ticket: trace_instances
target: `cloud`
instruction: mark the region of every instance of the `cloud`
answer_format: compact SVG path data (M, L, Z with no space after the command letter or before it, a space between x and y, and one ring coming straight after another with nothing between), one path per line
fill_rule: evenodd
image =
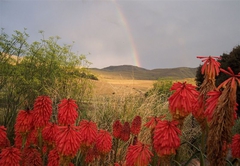
M225 52L230 52L234 47L240 43L240 23L238 19L240 8L240 1L204 1L200 0L190 1L124 1L120 0L104 1L95 0L91 1L50 1L22 1L0 1L0 27L4 28L7 33L12 34L14 30L22 30L26 27L32 41L38 40L42 37L37 31L44 30L46 38L50 36L61 36L61 43L71 44L73 40L75 43L73 49L76 52L87 55L87 59L94 64L90 67L97 67L101 68L111 65L115 65L128 64L135 65L136 56L134 50L136 48L141 66L149 69L156 68L166 68L183 66L196 67L201 63L196 57L198 55L220 55Z

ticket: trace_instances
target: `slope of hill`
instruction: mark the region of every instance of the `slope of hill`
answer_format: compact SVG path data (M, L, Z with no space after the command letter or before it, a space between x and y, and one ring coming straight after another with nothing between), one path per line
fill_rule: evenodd
M163 78L164 79L168 78L171 79L177 79L194 78L196 74L197 68L180 67L176 68L158 69L149 70L135 66L127 65L123 65L119 66L110 66L102 69L98 69L94 68L90 69L94 75L95 74L98 77L102 77L108 79L126 79L145 80L155 80Z

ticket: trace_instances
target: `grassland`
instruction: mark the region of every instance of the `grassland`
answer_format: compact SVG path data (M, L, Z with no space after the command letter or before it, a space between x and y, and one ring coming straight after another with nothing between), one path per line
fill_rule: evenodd
M196 70L195 68L186 68L160 69L148 70L146 69L128 65L121 66L111 66L106 68L100 69L90 69L91 72L98 77L99 81L93 81L94 87L94 95L116 95L139 94L143 94L153 87L153 84L158 81L162 81L163 82L167 80L171 80L172 82L181 81L179 82L185 81L192 84L195 84L194 78Z

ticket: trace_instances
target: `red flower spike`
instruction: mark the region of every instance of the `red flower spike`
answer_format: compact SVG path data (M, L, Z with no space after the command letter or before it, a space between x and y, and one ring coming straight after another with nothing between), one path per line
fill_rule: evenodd
M205 119L205 115L204 113L205 109L204 102L204 98L202 94L200 97L199 95L198 102L196 102L195 106L192 112L192 115L197 119L200 124L201 124L202 120Z
M14 141L15 142L14 145L16 148L21 149L22 145L22 138L21 134L16 132L15 134Z
M94 159L98 158L99 156L98 152L97 151L96 146L91 147L90 149L88 149L85 160L86 163L90 163L94 161Z
M56 148L60 154L61 155L72 157L74 157L79 149L80 148L81 140L81 136L78 130L77 131L77 127L70 125L66 126L64 126L60 127L58 134L57 132L56 141Z
M140 133L142 121L140 116L136 116L133 120L131 124L130 130L132 134L137 135Z
M169 108L173 117L185 117L191 113L194 109L198 99L199 93L196 89L196 86L194 86L185 82L183 83L178 82L173 84L170 90L172 91L174 90L175 92L170 96L168 100L169 102Z
M43 128L42 133L42 137L44 141L45 142L49 145L52 146L50 145L55 145L56 143L56 133L58 133L59 129L57 125L53 123L49 123Z
M38 133L36 129L31 130L27 135L22 135L21 133L15 132L15 139L14 137L15 143L15 147L20 148L22 148L22 143L23 139L27 139L24 141L26 141L24 147L27 147L31 145L37 145L38 143Z
M178 126L178 122L176 121L169 121L165 120L163 121L159 121L155 128L154 132L153 145L154 148L157 153L160 157L168 155L171 155L176 153L176 149L180 146L180 140L179 136L181 133L180 129L176 126Z
M238 84L239 86L240 84L240 73L236 74L234 74L234 73L230 67L226 68L229 70L227 71L223 69L220 69L220 71L224 73L229 75L231 77L229 78L223 82L218 86L218 89L223 88L225 88L228 83L232 84L231 85L231 88L235 89L237 85ZM237 82L237 84L235 83Z
M48 155L48 162L47 166L58 166L60 163L60 158L57 150L55 149L54 149L50 151Z
M126 165L131 166L147 166L151 162L151 158L153 155L149 148L149 146L144 144L140 142L139 142L135 145L130 145L128 148L126 156Z
M126 141L125 142L129 140L130 136L130 126L129 122L125 122L122 129L120 138L122 141Z
M240 158L240 134L235 134L232 139L231 150L232 148L232 154L233 158Z
M7 137L7 133L6 130L7 130L4 126L0 126L0 150L6 147L10 146L10 143Z
M31 147L27 147L29 148L24 149L23 153L22 162L22 166L41 166L43 165L41 155L37 149Z
M121 137L121 133L123 126L121 122L119 121L121 120L116 120L113 124L113 136L118 139Z
M49 121L51 117L52 113L52 103L51 99L47 96L39 96L35 101L34 105L33 114L33 123L36 128L43 128Z
M81 136L81 148L88 148L94 144L96 139L97 133L98 132L96 123L90 121L84 120L82 120L79 124L79 132Z
M215 56L210 56L206 57L202 56L198 56L196 57L203 60L201 61L205 63L203 64L201 69L201 73L206 76L210 79L214 79L215 77L219 75L220 69L220 63L217 61L215 60L220 59L222 58Z
M96 148L98 152L100 155L104 155L110 152L112 147L112 138L109 132L108 132L104 130L99 130L98 135L97 133L96 144Z
M12 147L8 147L4 149L3 148L0 154L0 165L3 166L20 166L21 157L21 153L19 149Z
M157 116L153 117L148 117L149 121L145 124L143 125L146 127L152 129L154 129L158 122L159 121L165 117L166 116L155 117Z
M210 122L213 116L214 111L217 105L218 101L219 98L222 93L221 91L213 90L215 91L211 91L207 93L208 99L206 101L206 106L205 115L208 121L209 122Z
M15 128L15 132L18 132L24 134L28 133L32 130L33 126L33 115L31 110L20 110L18 113L17 117L16 118Z
M77 108L78 108L77 104L76 104L75 100L71 99L63 99L58 106L58 121L59 125L69 125L74 124L78 116Z

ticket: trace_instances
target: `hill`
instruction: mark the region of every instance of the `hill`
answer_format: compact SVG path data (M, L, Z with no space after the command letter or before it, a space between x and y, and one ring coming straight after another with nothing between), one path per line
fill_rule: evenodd
M150 70L143 68L135 66L127 65L122 65L120 66L111 66L104 68L100 69L94 68L89 69L93 72L91 73L95 74L98 77L108 79L117 79L144 80L157 80L162 78L165 79L177 79L194 78L196 74L197 68L180 67L176 68L156 69Z

